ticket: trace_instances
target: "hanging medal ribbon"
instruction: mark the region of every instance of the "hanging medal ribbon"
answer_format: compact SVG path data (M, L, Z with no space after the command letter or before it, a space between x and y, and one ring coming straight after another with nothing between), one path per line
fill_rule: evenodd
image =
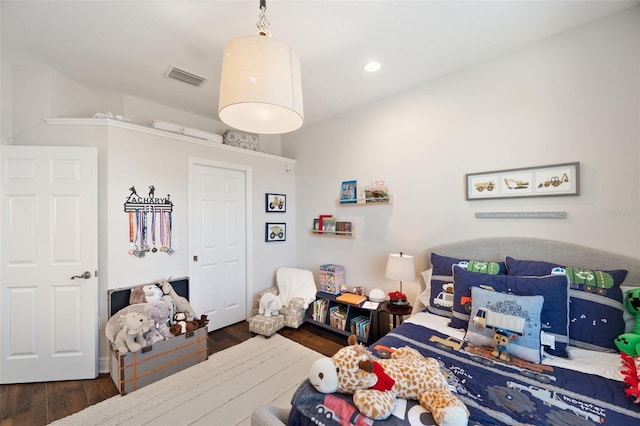
M145 230L146 232L145 222L145 218L146 218L144 209L140 213L140 237L141 235L140 242L140 246L139 257L144 257L146 254L145 248L146 242L146 237Z
M139 211L135 211L135 227L134 248L134 255L138 257L139 248L138 250L139 232Z
M174 248L173 250L171 242L172 224L172 214L169 210L169 212L167 212L168 220L168 237L167 235L168 240L168 244L167 253L171 256L174 252Z
M147 218L148 212L148 208L145 208L142 213L143 219L143 248L145 252L149 252L150 248L148 242L148 222Z
M137 226L138 232L138 244L136 248L136 256L140 257L140 258L145 256L145 253L143 245L144 235L144 212L136 211L137 220L138 220Z
M134 255L135 250L134 237L134 213L133 211L129 211L129 239L130 243L128 253L130 255Z
M160 213L160 230L161 246L160 250L161 252L165 252L167 251L166 240L166 212L162 211Z
M151 251L154 253L158 252L157 251L156 244L156 209L155 204L152 208L152 225L151 223L152 229L152 243L153 247Z

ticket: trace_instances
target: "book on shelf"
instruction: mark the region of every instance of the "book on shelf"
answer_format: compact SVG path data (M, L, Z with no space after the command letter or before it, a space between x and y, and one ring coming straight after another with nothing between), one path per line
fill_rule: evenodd
M328 299L318 299L313 302L313 306L312 319L318 322L324 323L326 322L328 306Z
M357 316L351 320L350 329L351 333L356 335L359 338L363 340L367 340L370 326L370 318L363 316Z
M318 222L318 233L323 233L324 223L325 220L331 218L333 218L333 215L330 215L326 214L324 215L319 215Z
M340 199L340 204L352 204L357 202L357 180L350 180L342 182Z
M336 305L330 308L330 324L331 326L340 330L345 330L347 321L347 311L344 307Z
M367 299L365 295L359 295L351 293L344 293L337 297L336 296L336 300L340 302L347 303L355 305L359 305Z
M336 223L336 228L335 233L338 234L348 236L352 235L352 222L338 221Z

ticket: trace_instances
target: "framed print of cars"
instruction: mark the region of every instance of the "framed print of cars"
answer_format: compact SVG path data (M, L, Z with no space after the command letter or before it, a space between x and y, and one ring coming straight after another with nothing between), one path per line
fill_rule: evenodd
M542 166L477 173L465 174L465 200L532 197L580 195L579 162L572 162Z
M266 222L265 225L265 242L286 241L286 223L278 223Z
M265 193L265 212L275 212L282 213L286 212L286 194L281 194Z

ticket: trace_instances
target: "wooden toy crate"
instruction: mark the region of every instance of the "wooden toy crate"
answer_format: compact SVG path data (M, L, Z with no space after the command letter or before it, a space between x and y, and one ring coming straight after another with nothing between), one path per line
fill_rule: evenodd
M136 352L132 352L122 355L110 344L109 366L111 377L122 396L128 393L203 361L208 358L208 331L206 327L170 338L146 347ZM109 291L109 309L110 315L114 315L121 309L128 305L131 289L136 286ZM169 280L173 288L179 295L189 299L189 278L184 278Z
M131 352L122 355L112 346L110 352L110 374L121 395L131 392L184 369L195 365L208 358L207 333L207 328L205 327L159 342L135 352Z

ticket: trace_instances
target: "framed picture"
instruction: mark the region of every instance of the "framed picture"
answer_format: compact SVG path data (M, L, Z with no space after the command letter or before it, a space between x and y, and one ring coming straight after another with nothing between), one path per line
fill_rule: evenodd
M340 204L353 204L357 202L357 180L351 180L349 181L343 181L341 187Z
M553 196L562 196L579 195L579 162L572 162L552 165L514 169L501 170L489 172L465 174L465 200L471 200Z
M265 193L265 212L275 212L282 213L286 212L286 194L281 194Z
M265 242L286 241L286 223L276 223L266 222L265 225Z

